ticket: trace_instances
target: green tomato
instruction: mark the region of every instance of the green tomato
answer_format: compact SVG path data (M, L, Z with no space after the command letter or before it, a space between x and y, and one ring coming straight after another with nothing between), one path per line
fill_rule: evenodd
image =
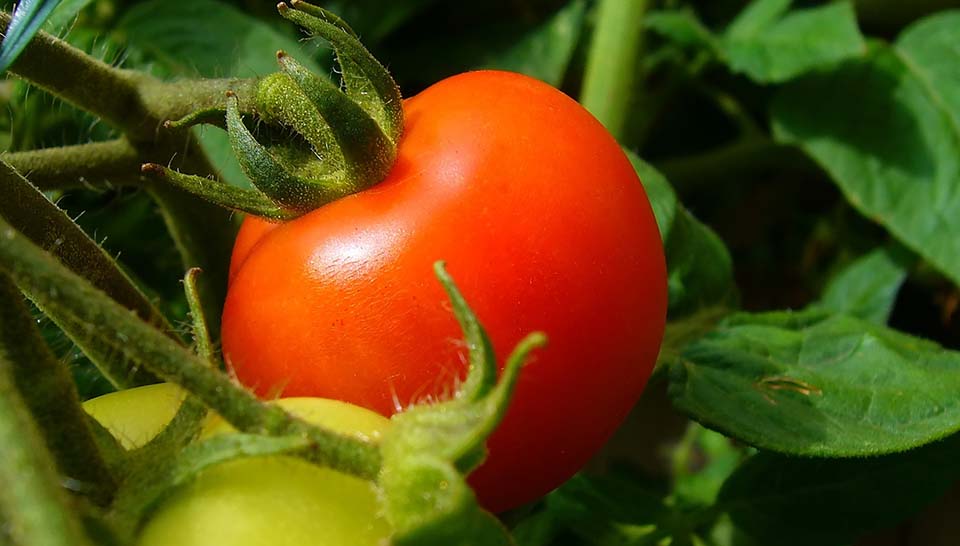
M216 543L236 546L320 544L326 546L372 546L383 543L390 535L389 526L381 515L374 486L368 481L311 464L296 458L275 456L246 458L218 465L203 472L191 483L180 488L164 501L145 526L139 539L138 546L198 546ZM183 391L174 385L162 384L113 393L87 402L84 408L128 449L142 445L154 437L175 414L184 397ZM345 434L350 434L376 441L390 424L389 420L371 411L338 401L315 398L290 398L276 401L284 409L308 421ZM201 437L232 432L232 428L216 415L205 424Z

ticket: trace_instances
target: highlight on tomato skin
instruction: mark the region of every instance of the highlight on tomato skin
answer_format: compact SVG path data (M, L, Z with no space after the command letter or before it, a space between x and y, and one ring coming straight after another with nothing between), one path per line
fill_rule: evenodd
M443 80L404 103L406 124L394 168L384 182L280 225L248 216L234 250L230 286L223 314L223 350L226 361L239 380L263 396L317 396L342 400L388 415L412 403L449 394L466 369L458 327L430 267L441 258L489 334L501 360L526 333L544 330L551 343L524 368L507 416L489 441L489 457L470 479L485 508L501 511L538 498L569 478L603 445L639 397L657 358L666 315L666 274L662 242L644 190L618 144L582 106L546 84L518 74L480 70Z

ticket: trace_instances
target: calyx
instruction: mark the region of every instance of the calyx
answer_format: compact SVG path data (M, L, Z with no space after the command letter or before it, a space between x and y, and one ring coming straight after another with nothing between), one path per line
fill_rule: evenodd
M254 189L246 189L201 177L177 172L157 164L142 165L143 173L162 178L179 187L224 207L275 220L292 219L342 197L368 188L386 177L396 157L397 144L404 127L400 90L386 69L366 50L350 27L338 17L324 9L298 0L277 5L280 14L332 45L340 68L341 84L337 85L311 72L283 51L276 53L280 70L259 80L254 100L241 102L233 92L227 92L222 110L198 111L180 120L166 123L167 127L183 127L224 118L233 151Z

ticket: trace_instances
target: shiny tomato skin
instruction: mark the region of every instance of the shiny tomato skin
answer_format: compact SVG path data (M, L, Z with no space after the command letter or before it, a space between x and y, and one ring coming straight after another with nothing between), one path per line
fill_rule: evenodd
M485 507L498 512L540 497L572 475L602 446L640 395L657 357L666 315L666 274L662 245L652 211L637 176L615 140L581 105L544 83L513 73L483 71L461 74L438 83L405 102L405 129L394 168L382 183L279 225L247 217L234 250L231 281L223 317L223 352L236 377L263 396L315 396L339 399L389 415L415 402L448 395L465 372L465 347L450 306L430 266L442 259L491 338L500 363L527 332L543 330L550 343L525 366L505 420L489 441L490 456L470 479Z

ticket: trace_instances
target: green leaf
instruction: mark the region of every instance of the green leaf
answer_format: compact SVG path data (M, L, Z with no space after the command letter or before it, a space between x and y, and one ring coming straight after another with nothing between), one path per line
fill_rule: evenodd
M729 304L735 300L735 290L732 273L732 261L724 244L712 230L700 222L678 202L672 188L661 173L629 151L625 151L643 184L651 203L665 246L668 270L669 312L670 318L674 319L689 315L703 308Z
M710 30L703 25L694 12L688 9L681 9L677 10L665 10L651 11L645 16L643 21L645 26L652 31L668 39L674 43L681 46L694 49L717 49L719 44L717 39Z
M43 24L60 2L60 0L21 0L14 10L11 19L10 25L5 31L3 39L0 43L0 73L4 72L10 67L30 41L41 28Z
M773 128L778 141L798 144L828 172L850 203L864 215L886 227L893 235L953 280L960 283L960 192L956 191L960 168L960 107L951 69L960 63L960 56L955 45L960 38L960 27L945 28L958 19L955 11L925 20L906 32L896 48L874 43L867 57L846 63L833 70L808 77L787 86L773 105ZM956 38L952 43L944 37L951 32Z
M403 52L393 64L395 72L407 79L414 76L425 84L434 82L459 72L481 69L495 69L519 72L557 86L561 84L577 45L585 23L585 1L574 0L544 20L534 25L512 21L480 26L453 39L446 35L429 36ZM423 62L428 57L430 62Z
M411 0L384 2L380 0L332 0L322 3L324 7L350 23L352 27L368 46L381 42L387 35L438 0Z
M61 0L58 5L53 11L43 26L44 31L57 35L64 33L74 22L81 11L93 2L93 0Z
M786 12L791 0L755 0L733 22L722 37L721 44L722 57L733 71L743 73L759 83L777 83L786 81L814 69L863 54L865 50L864 40L857 27L855 14L851 2L836 2L818 7Z
M476 68L500 69L522 73L556 86L561 84L579 39L584 24L585 12L585 2L581 0L574 0L542 23L522 35L516 41L501 49L492 51L489 57L477 63Z
M960 127L960 72L956 69L960 61L960 50L956 47L960 37L960 9L941 12L933 16L920 20L903 31L896 43L897 49L915 77L926 82L926 89L933 101L939 103L950 117L955 128Z
M960 478L960 465L956 464L960 449L960 435L954 435L942 441L905 453L865 459L843 460L793 458L767 453L758 454L743 464L726 483L720 494L718 508L728 511L735 525L757 539L758 544L775 544L779 546L843 546L854 541L866 532L887 528L919 511L923 506L940 496Z
M593 476L577 475L546 497L546 510L568 530L581 537L590 544L601 545L646 544L645 540L659 535L657 528L658 524L672 517L672 511L664 502L664 494L643 483L634 476L624 472L613 472L606 476Z
M737 447L729 438L691 422L683 439L672 455L674 487L673 495L680 506L707 507L712 505L725 481L734 471L744 457L743 449Z
M850 264L831 279L817 305L832 312L845 313L878 324L885 324L888 319L901 285L906 278L908 270L914 260L909 252L899 247L883 247L875 250L861 257Z
M688 346L680 360L671 364L669 393L676 406L706 425L752 445L778 452L800 455L846 457L882 454L906 450L940 439L960 429L960 399L955 395L960 385L960 353L946 350L937 345L861 319L814 309L802 312L742 313L727 318L715 332Z
M193 0L189 2L173 2L162 0L150 0L135 5L127 11L117 25L117 31L124 34L128 43L153 56L172 74L211 77L247 77L262 76L277 71L276 52L281 49L302 59L312 72L321 73L320 67L309 60L312 52L297 40L294 27L283 25L276 27L289 29L289 33L280 32L264 21L255 18L225 3L215 0Z

